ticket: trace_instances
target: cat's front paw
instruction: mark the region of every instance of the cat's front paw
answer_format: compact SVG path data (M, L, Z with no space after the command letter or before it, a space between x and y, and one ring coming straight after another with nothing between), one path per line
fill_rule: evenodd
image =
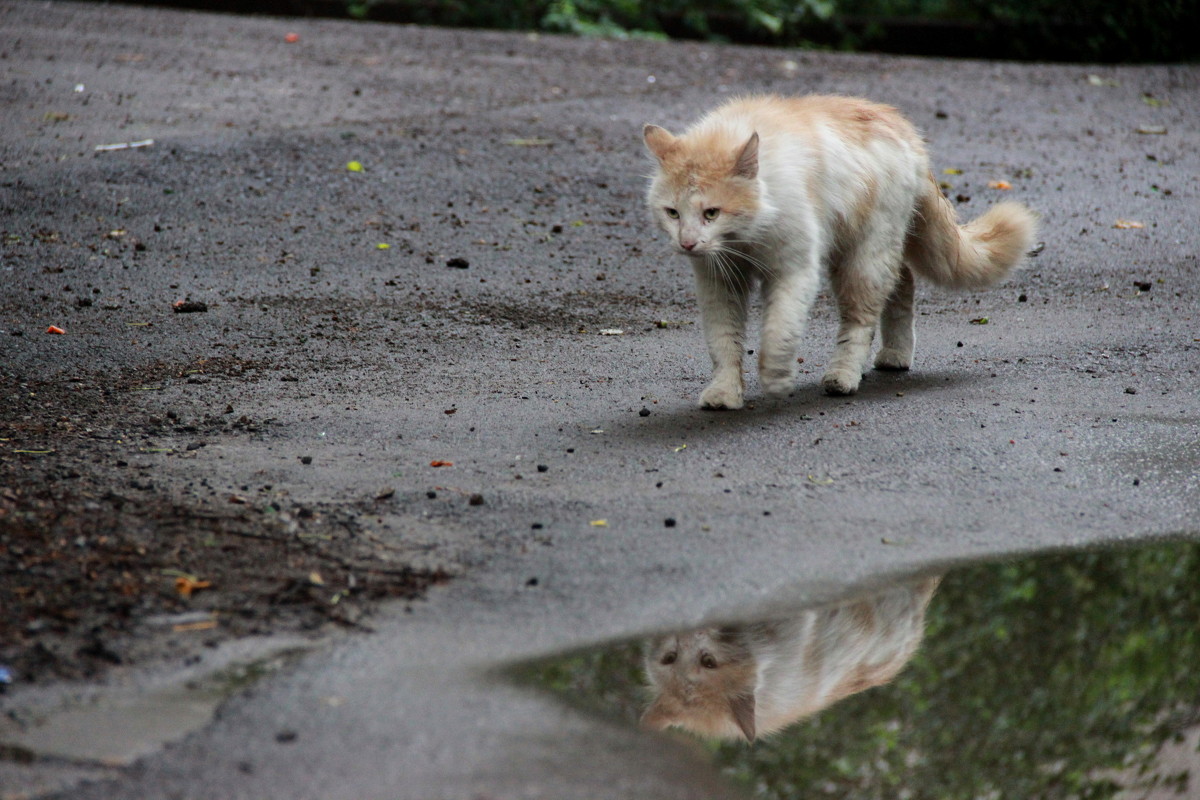
M854 394L858 389L861 379L861 374L856 371L841 369L830 369L822 378L822 385L825 392L830 395L841 396Z
M911 365L912 355L911 351L905 352L889 347L884 347L879 351L874 362L875 369L886 370L902 371L909 369Z
M742 408L744 404L743 389L738 386L730 386L726 384L720 384L713 382L701 394L699 400L699 406L704 409L715 410L734 410Z
M779 398L787 396L792 393L795 387L795 378L793 374L773 375L768 373L760 374L760 380L764 393L771 397Z

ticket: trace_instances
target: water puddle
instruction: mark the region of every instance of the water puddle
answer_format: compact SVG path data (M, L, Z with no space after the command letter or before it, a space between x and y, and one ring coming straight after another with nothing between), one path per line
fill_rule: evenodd
M921 578L835 605L761 620L686 631L527 665L515 671L518 678L553 691L570 703L693 742L708 753L728 779L754 798L1176 798L1200 797L1200 542L1167 542L1126 549L1050 555L953 569L940 578Z

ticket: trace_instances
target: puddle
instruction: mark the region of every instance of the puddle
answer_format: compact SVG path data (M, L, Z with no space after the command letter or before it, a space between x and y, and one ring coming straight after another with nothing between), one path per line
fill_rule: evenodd
M29 764L39 759L53 759L69 763L124 767L207 725L224 700L295 660L314 645L309 641L280 637L258 641L245 640L228 645L225 652L210 655L210 664L162 676L154 686L104 686L73 692L66 686L63 692L53 691L47 697L23 707L6 708L0 723L0 759Z
M804 610L770 619L674 634L519 667L514 676L556 693L566 702L689 740L709 753L726 778L754 798L1186 798L1200 795L1200 542L1171 542L1126 549L1052 555L952 569L942 577L926 607L934 581L907 582L836 606Z

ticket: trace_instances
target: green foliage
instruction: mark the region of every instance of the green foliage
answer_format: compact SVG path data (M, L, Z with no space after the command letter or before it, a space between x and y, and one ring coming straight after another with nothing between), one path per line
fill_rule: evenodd
M1108 798L1117 795L1116 771L1132 774L1149 766L1160 745L1200 719L1200 543L1173 543L1128 550L1051 556L958 570L945 577L928 613L925 645L904 673L890 685L859 694L778 735L750 746L732 744L715 747L716 757L728 775L762 798L986 798ZM607 653L607 661L559 662L557 684L595 686L627 719L637 718L636 691L638 665L634 647ZM1150 769L1139 781L1182 782L1187 777L1157 776ZM599 667L582 679L577 671Z

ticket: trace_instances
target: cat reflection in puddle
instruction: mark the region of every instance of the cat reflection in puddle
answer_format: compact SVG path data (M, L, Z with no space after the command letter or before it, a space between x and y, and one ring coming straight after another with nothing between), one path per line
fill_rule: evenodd
M889 681L899 673L917 650L923 635L926 608L939 579L929 578L896 587L868 597L756 623L704 628L662 636L647 642L645 667L653 699L642 717L643 726L656 730L676 727L714 738L753 740L778 731L848 696Z

